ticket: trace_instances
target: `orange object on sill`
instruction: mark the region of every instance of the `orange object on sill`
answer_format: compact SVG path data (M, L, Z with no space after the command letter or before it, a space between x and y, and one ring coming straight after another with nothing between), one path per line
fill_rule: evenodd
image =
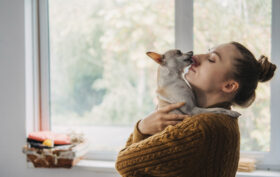
M28 139L30 139L38 141L42 141L42 142L48 139L50 139L54 141L54 144L59 145L71 144L71 140L70 136L69 136L65 134L60 133L56 133L49 131L39 131L37 132L33 132L28 135Z

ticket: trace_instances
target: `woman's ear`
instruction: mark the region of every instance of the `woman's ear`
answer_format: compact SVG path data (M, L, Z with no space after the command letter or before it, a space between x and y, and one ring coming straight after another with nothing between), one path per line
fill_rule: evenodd
M239 83L237 81L233 80L229 80L225 82L224 82L222 86L222 91L226 93L232 93L237 91L239 87Z

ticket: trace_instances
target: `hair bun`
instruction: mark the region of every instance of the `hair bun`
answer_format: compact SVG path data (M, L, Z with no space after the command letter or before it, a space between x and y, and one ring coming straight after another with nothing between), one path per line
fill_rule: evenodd
M273 76L274 74L275 69L276 71L276 65L275 65L270 62L269 62L267 57L263 55L261 55L258 61L260 68L259 80L260 82L264 82L270 80Z

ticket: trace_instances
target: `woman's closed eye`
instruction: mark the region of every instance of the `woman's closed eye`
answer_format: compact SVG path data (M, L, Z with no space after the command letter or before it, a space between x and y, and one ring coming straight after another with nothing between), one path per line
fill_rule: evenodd
M208 49L209 53L208 52L209 56L209 57L208 61L212 63L216 63L214 62L216 61L210 58L211 56L210 49Z
M211 59L208 59L209 62L214 63L215 63L215 61Z

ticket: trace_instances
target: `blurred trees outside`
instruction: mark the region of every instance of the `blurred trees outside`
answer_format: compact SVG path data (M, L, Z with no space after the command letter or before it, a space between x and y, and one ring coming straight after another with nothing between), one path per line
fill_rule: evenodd
M174 48L174 1L163 1L159 0L147 1L142 0L136 1L121 0L111 1L73 0L69 1L61 0L49 0L50 45L51 87L51 114L52 124L61 125L119 125L130 126L138 120L146 116L155 109L156 101L155 91L156 87L156 74L157 64L146 56L147 50L162 53L169 49ZM213 0L208 1L202 0L194 0L194 53L207 52L207 49L226 42L237 41L248 47L257 58L263 53L270 58L270 35L271 1L257 0L253 1ZM235 108L243 114L239 119L240 132L242 136L240 149L248 151L268 151L270 140L270 114L269 110L270 96L270 90L269 83L259 85L257 92L257 98L251 107L244 109Z
M202 0L194 0L194 51L199 53L202 52L207 52L207 49L226 42L236 41L244 45L254 54L257 60L262 53L269 58L271 57L271 0L256 0L252 1L246 0L240 0L236 1L232 0L212 0L208 1ZM242 136L241 141L241 150L246 151L269 151L270 145L270 83L260 83L256 91L256 98L254 103L248 108L243 109L236 107L232 107L243 115L239 119L240 132Z
M79 1L75 0L69 1L58 0L54 1L50 1L49 7L50 13L51 79L51 113L53 124L106 125L130 125L134 122L145 116L155 109L156 69L158 65L147 57L146 52L152 50L160 53L174 47L174 5L172 1L165 2L160 0L146 1L130 1L126 0L110 1L95 1L85 0Z

